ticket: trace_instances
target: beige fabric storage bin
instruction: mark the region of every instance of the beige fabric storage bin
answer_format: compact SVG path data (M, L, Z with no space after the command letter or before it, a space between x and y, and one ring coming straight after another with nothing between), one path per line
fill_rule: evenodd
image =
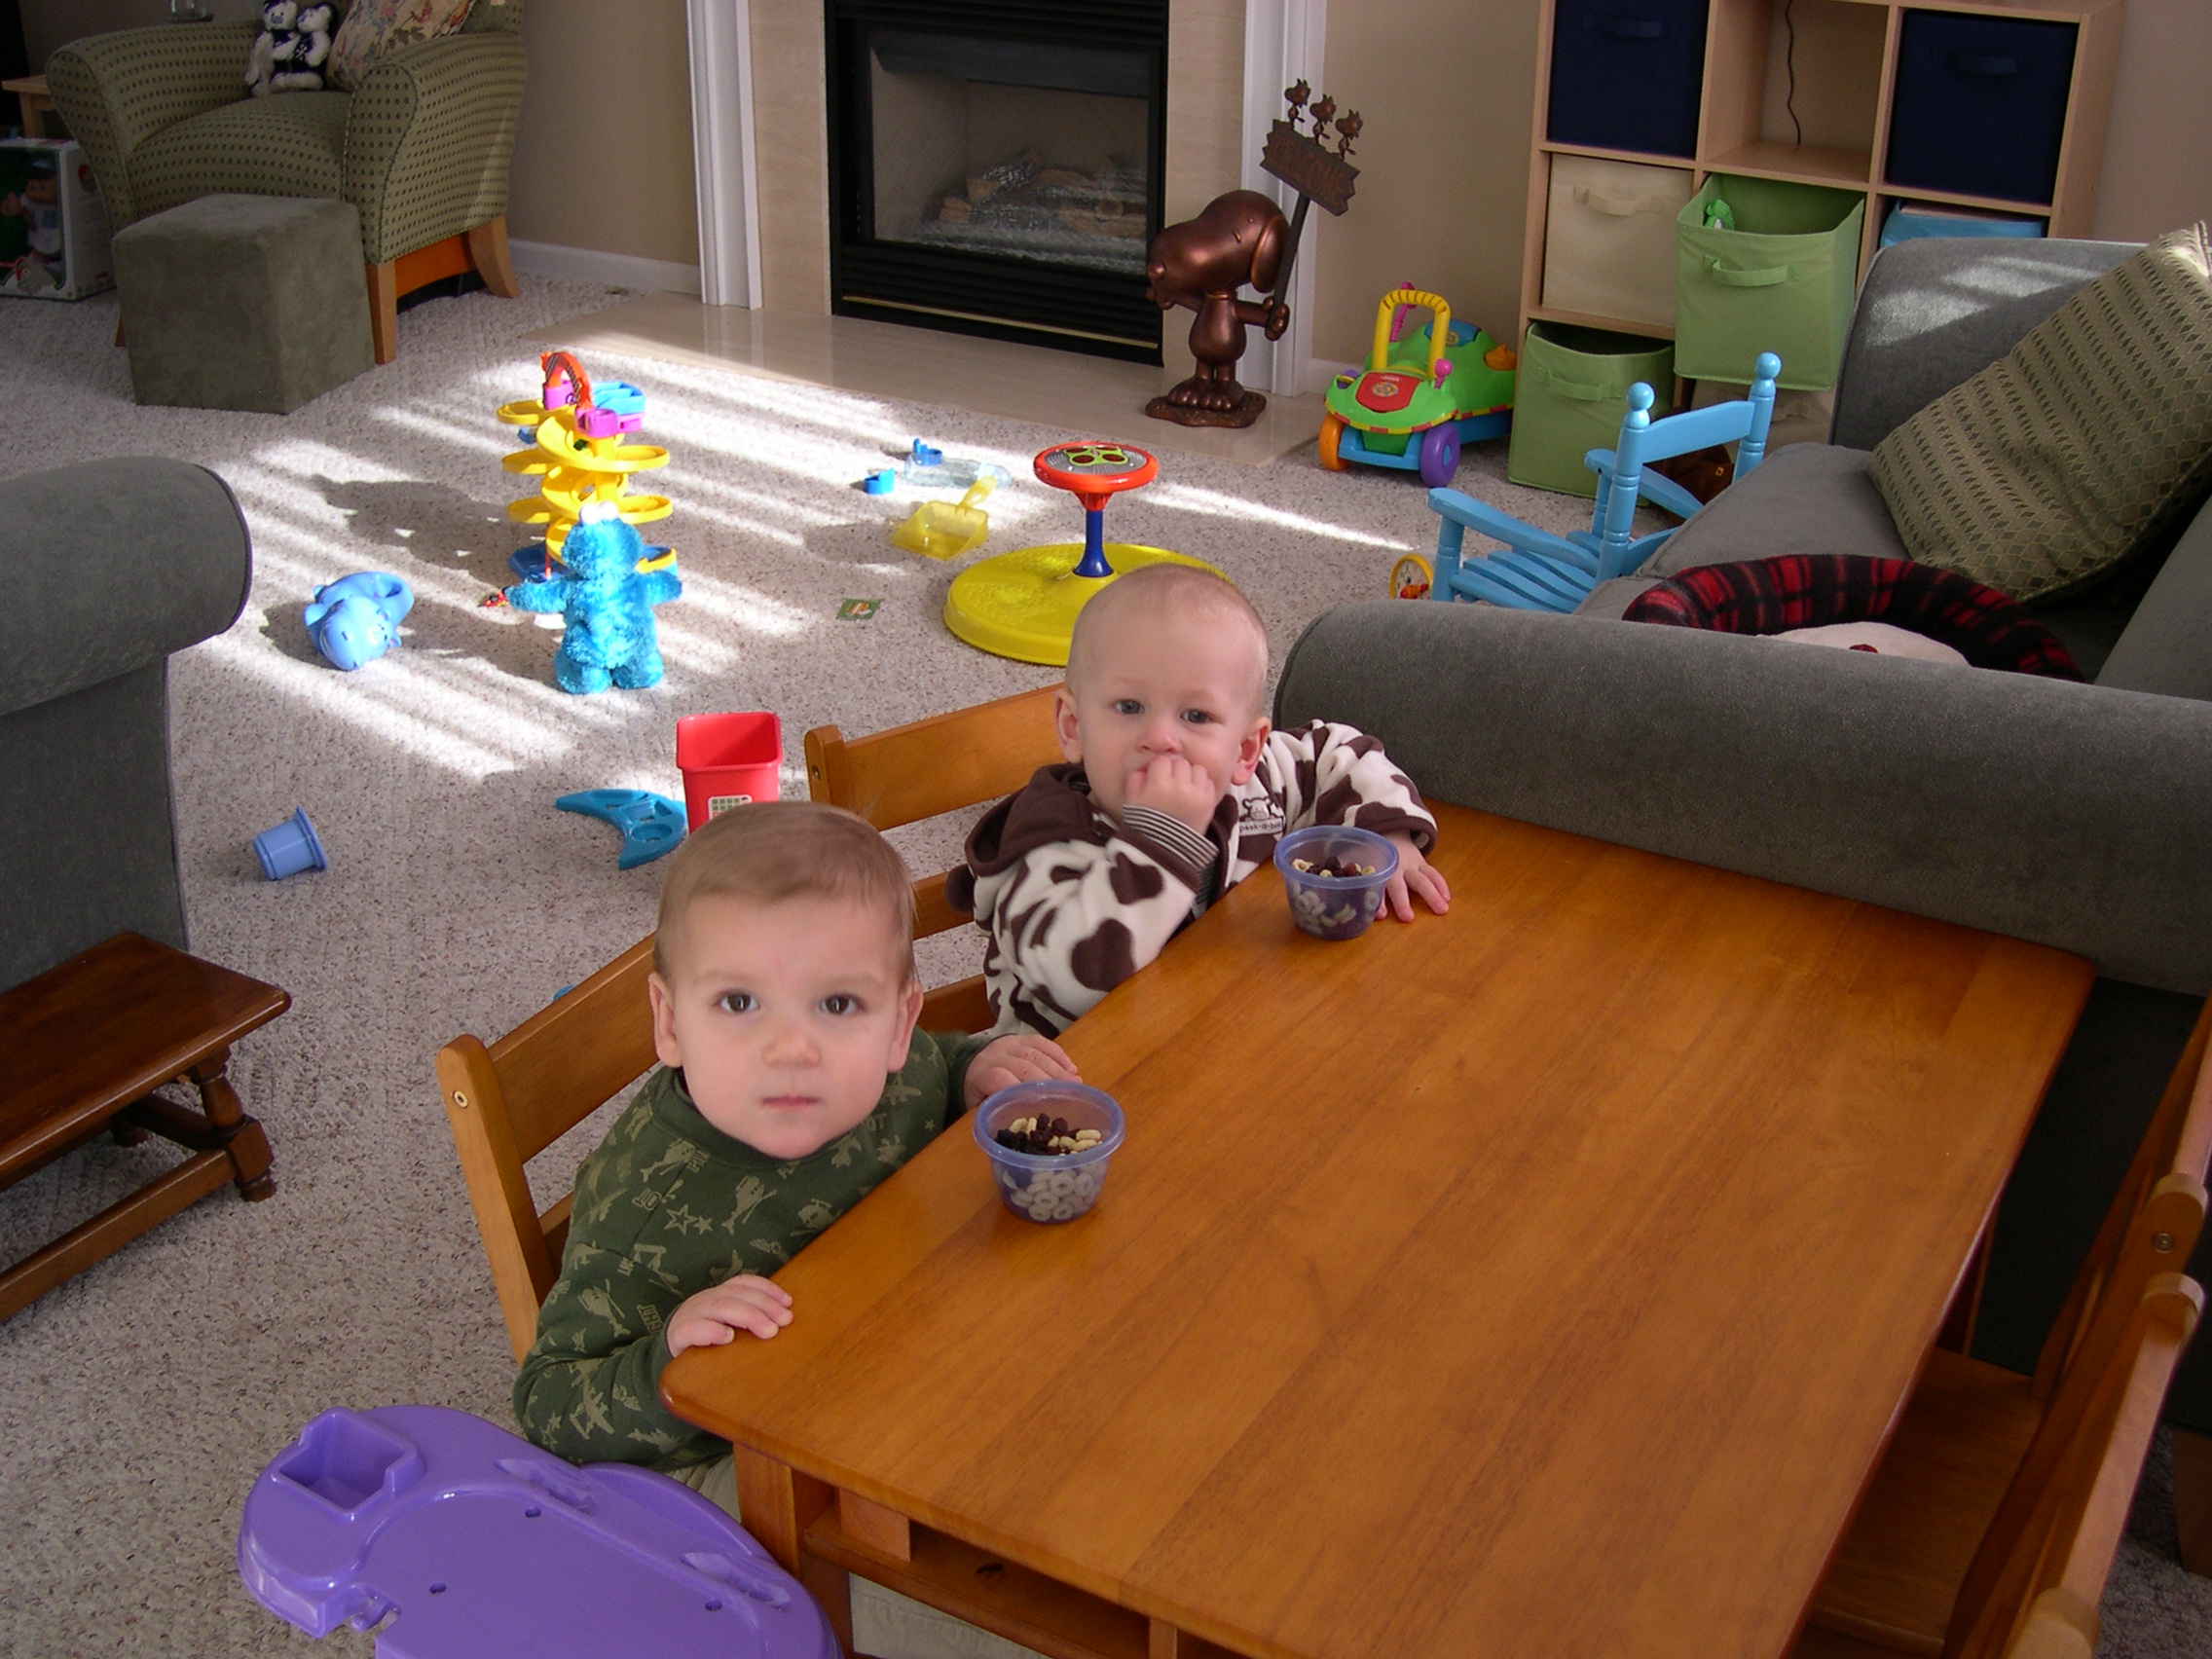
M1795 443L1828 443L1836 394L1833 387L1815 391L1779 389L1769 430L1768 453ZM1690 407L1702 409L1718 403L1743 400L1749 396L1750 387L1710 380L1696 382Z
M1691 171L1556 153L1552 159L1547 215L1542 305L1593 315L1670 326L1675 320L1676 216L1695 193Z

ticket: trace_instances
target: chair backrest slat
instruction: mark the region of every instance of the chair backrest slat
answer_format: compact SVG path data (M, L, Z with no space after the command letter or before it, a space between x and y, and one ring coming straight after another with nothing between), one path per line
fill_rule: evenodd
M1776 393L1774 375L1780 372L1779 359L1762 352L1754 365L1755 377L1746 398L1654 419L1647 414L1656 394L1644 382L1631 387L1609 471L1601 475L1591 529L1601 547L1621 554L1634 542L1633 519L1647 463L1736 441L1736 477L1753 470L1764 457ZM1601 568L1601 577L1621 572L1607 565Z
M645 980L651 972L653 938L648 936L488 1048L501 1078L516 1146L526 1162L656 1063Z
M915 919L915 937L930 937L973 922L973 917L952 907L945 897L946 874L938 874L914 882Z
M1061 758L1051 719L1054 687L1049 686L847 741L835 726L814 727L805 737L810 797L854 811L881 830L1002 798L1023 788L1037 768ZM932 991L924 1006L923 1026L935 1030L982 1030L992 1022L989 1004L979 976ZM964 926L973 919L945 903L946 871L924 876L914 883L916 937L927 937Z
M2056 1581L2034 1578L2049 1555L2048 1541L2065 1506L2086 1492L2110 1447L2126 1381L2159 1341L2155 1326L2182 1317L2175 1309L2201 1293L2180 1274L2204 1226L2206 1148L2212 1141L2212 1089L2206 1087L2207 1035L2212 1033L2212 1002L2207 1002L2044 1350L2032 1388L2048 1396L2043 1418L1960 1585L1946 1640L1945 1659L1998 1659L2040 1592ZM2183 1321L2182 1341L2195 1321L2192 1310Z
M1060 759L1050 719L1053 687L1046 687L847 741L834 726L809 730L805 740L811 796L855 811L879 830L888 830L1014 793L1039 766Z
M2154 1275L2129 1312L2120 1340L2095 1377L2073 1370L2034 1443L2064 1442L2040 1484L2028 1479L2028 1465L2015 1477L1958 1594L1944 1647L1945 1659L2026 1659L2029 1629L2041 1618L2057 1622L2046 1635L2069 1641L2069 1631L2086 1636L2093 1652L2096 1613L2171 1378L2203 1309L2202 1289L2177 1272ZM2060 1420L2059 1404L2073 1407Z

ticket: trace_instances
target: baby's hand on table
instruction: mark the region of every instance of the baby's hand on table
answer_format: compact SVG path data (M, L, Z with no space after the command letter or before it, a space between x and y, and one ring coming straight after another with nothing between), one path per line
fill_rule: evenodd
M1072 1059L1053 1042L1039 1035L1020 1033L999 1038L987 1046L971 1062L964 1081L964 1099L967 1109L974 1110L985 1097L1001 1088L1031 1081L1078 1081L1078 1071Z
M1427 863L1409 832L1396 830L1387 836L1398 850L1398 868L1386 884L1386 908L1397 920L1410 921L1414 913L1409 893L1419 893L1434 913L1443 914L1449 909L1450 889L1442 873Z
M1161 756L1129 774L1124 795L1126 805L1147 807L1165 814L1201 834L1205 832L1224 791L1207 770L1180 756Z
M682 1302L668 1321L664 1335L672 1357L688 1347L726 1345L741 1329L762 1339L771 1338L792 1319L792 1296L766 1277L740 1273Z

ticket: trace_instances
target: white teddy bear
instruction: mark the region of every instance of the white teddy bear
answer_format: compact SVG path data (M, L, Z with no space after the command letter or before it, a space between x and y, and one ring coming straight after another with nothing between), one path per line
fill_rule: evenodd
M245 80L257 97L275 92L323 90L324 82L320 66L328 55L336 9L321 0L302 7L296 0L267 0L262 9L262 27L250 55Z

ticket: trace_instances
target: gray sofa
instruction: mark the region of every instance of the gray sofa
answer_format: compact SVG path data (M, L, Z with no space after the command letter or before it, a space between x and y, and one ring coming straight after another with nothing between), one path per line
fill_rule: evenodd
M1373 730L1431 795L1486 811L2062 947L2091 959L2100 977L2001 1206L1974 1351L2014 1369L2029 1369L2212 981L2212 511L2197 511L2093 592L2043 612L2095 683L2082 684L1618 620L1630 597L1663 573L1700 564L1789 552L1904 555L1863 470L1866 451L1900 419L1993 360L2080 285L2131 251L2120 243L1904 243L1875 260L1859 306L1837 400L1833 445L1786 448L1721 497L1661 550L1661 570L1604 586L1569 617L1461 604L1384 602L1342 608L1315 620L1289 654L1277 692L1277 721L1332 717ZM2212 1345L2198 1344L2168 1398L2172 1420L2212 1433ZM2212 1272L2212 1240L2194 1268Z
M1932 400L1998 359L2083 284L2136 252L2136 244L2071 240L2031 241L1938 239L1902 243L1877 255L1861 294L1839 382L1830 445L1798 444L1783 449L1688 523L1636 574L1604 584L1582 605L1580 613L1617 617L1636 596L1662 578L1701 565L1797 553L1909 558L1881 498L1864 474L1871 451L1891 430ZM2038 608L2087 676L2106 685L2212 698L2212 653L2202 648L2212 622L2212 527L2200 510L2186 513L2096 589ZM2175 562L2166 555L2194 520L2197 553ZM2166 564L2175 570L2149 604L2147 590Z
M186 941L171 803L166 688L166 657L230 626L243 606L250 580L249 541L239 506L223 481L202 467L167 460L129 458L92 461L0 482L0 572L5 572L7 603L0 607L0 990L13 986L119 932L132 931L183 949Z

